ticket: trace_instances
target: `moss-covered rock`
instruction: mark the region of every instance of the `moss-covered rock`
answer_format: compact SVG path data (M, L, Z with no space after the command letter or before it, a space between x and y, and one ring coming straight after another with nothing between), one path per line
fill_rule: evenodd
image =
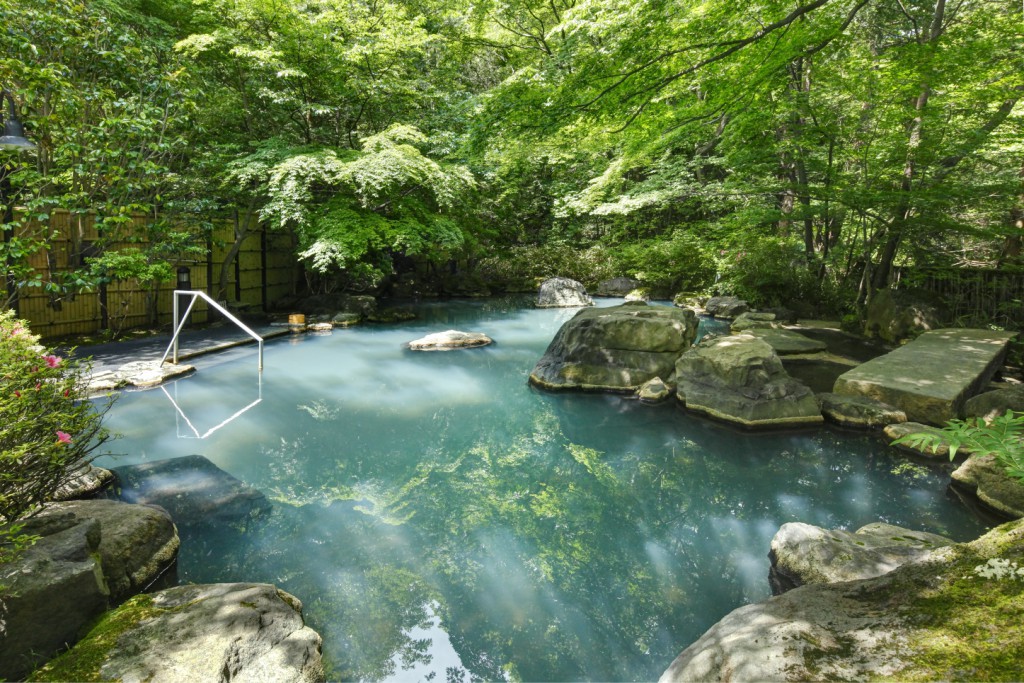
M1014 519L1024 517L1024 482L1008 475L1003 467L997 463L993 455L969 457L952 475L953 484L972 493L989 509L1006 518Z
M726 337L707 337L680 357L676 364L677 397L687 409L746 427L765 428L821 424L823 419L811 389L787 375L779 358L770 345L747 334Z
M1024 558L1024 521L1017 521L998 527L974 542L944 547L877 578L833 584L806 585L763 602L734 610L683 652L663 675L661 681L727 680L736 681L801 680L857 680L881 678L916 681L949 680L1024 680L1024 629L1019 628L1024 615Z
M319 635L304 625L299 600L269 584L215 584L182 586L133 598L117 609L105 614L75 647L33 673L29 681L102 681L125 680L176 683L228 680L236 682L276 681L302 683L324 680Z
M694 341L697 329L696 317L691 310L649 305L639 302L631 302L619 306L581 310L559 329L545 353L531 372L530 383L546 389L632 392L653 377L662 377L669 383L674 373L676 360Z

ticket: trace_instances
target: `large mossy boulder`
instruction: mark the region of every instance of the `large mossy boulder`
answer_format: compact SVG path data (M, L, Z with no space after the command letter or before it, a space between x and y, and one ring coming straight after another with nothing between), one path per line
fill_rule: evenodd
M306 683L324 680L320 636L303 622L299 600L269 584L214 584L180 586L149 595L139 595L105 616L73 649L35 672L34 680L61 681L95 680L124 681L147 681L151 683L199 683L209 681Z
M787 427L820 424L823 419L813 392L808 387L787 375L779 357L768 343L749 335L707 338L678 358L675 376L678 398L687 409L746 427Z
M38 536L37 542L12 560L0 565L0 624L0 679L20 679L35 667L77 640L83 627L100 615L112 603L117 603L147 588L172 567L176 559L179 542L176 530L167 513L161 509L106 500L90 500L48 504L42 512L25 521L22 533Z
M746 301L734 296L718 296L709 298L704 306L705 312L709 315L717 318L734 319L751 309Z
M536 306L540 308L581 307L593 305L593 300L587 293L585 287L577 281L568 278L554 277L546 280L540 285Z
M779 594L805 584L820 584L871 578L883 575L906 563L920 559L937 548L954 544L953 540L940 535L907 529L880 522L863 526L852 533L838 529L827 529L803 523L788 523L783 525L772 539L770 547L771 562L770 581L774 593Z
M689 310L631 302L619 306L581 310L560 328L543 356L530 374L530 383L546 389L632 392L649 380L659 376L669 383L674 373L676 360L692 344L697 332L696 314Z
M805 585L763 602L735 609L681 653L660 679L663 683L690 681L776 681L888 679L897 680L1019 680L1024 678L1024 666L1018 654L1024 650L1024 629L1020 628L1024 597L1024 582L1009 573L1024 565L1024 520L1001 525L974 542L943 547L879 577L842 583Z

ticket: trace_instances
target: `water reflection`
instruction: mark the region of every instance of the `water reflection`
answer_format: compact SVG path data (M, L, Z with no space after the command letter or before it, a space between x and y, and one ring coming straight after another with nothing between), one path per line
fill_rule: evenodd
M172 383L173 396L168 390L166 385L159 386L160 391L164 394L174 408L176 421L176 438L190 438L205 439L243 415L262 401L262 373L257 373L257 396L254 400L218 423L201 433L182 407L179 401L179 380ZM204 416L208 416L208 410L205 406L199 410ZM182 422L188 428L188 432L183 431Z
M159 393L129 394L114 407L110 426L126 433L124 462L187 454L198 448L217 465L260 489L275 502L274 511L259 528L185 530L179 566L183 581L271 581L302 598L308 623L321 633L331 680L646 680L656 678L682 648L733 607L769 596L767 548L776 529L788 520L849 529L880 520L964 539L979 533L982 525L945 496L942 468L908 476L894 472L901 461L879 439L819 429L789 434L747 434L687 415L670 405L651 407L616 396L541 393L526 385L526 376L568 311L526 309L514 300L423 305L418 322L341 330L327 336L267 345L266 399L201 441L176 439ZM252 402L234 390L252 366L228 355L184 381L205 419L221 420L213 410L227 392L243 406ZM498 341L493 347L441 354L414 354L403 349L404 342L449 327L482 331Z

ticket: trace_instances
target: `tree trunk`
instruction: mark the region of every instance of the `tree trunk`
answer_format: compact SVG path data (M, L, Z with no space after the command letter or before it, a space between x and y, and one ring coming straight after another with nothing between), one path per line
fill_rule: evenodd
M240 221L237 209L234 218L234 240L220 267L216 300L227 301L227 285L230 271L240 251L242 244L248 235L255 212L256 200L251 198L243 217Z

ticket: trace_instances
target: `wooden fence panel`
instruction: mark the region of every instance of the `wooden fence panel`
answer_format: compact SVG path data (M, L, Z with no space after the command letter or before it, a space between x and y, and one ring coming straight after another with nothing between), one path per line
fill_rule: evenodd
M229 306L243 306L265 310L282 297L294 291L297 268L289 236L266 232L261 226L249 234L243 243L233 267L229 267L226 300ZM19 316L27 320L35 333L49 338L98 332L104 327L100 291L83 291L56 299L37 286L19 288L17 306ZM28 224L19 234L48 237L49 249L32 255L29 264L44 275L44 281L82 264L92 242L99 239L91 215L76 215L60 210L52 212L46 225ZM170 325L173 310L172 293L177 284L175 280L144 291L135 280L112 282L106 288L108 327L118 329L152 326L154 314L158 325ZM188 267L192 289L205 291L215 298L221 265L235 239L231 221L222 221L216 224L207 242L208 252L203 260L177 263L176 267ZM219 315L209 311L206 302L198 300L193 310L192 322L203 323ZM114 249L141 245L137 242L113 242ZM135 216L132 227L142 227L148 219L144 216Z

